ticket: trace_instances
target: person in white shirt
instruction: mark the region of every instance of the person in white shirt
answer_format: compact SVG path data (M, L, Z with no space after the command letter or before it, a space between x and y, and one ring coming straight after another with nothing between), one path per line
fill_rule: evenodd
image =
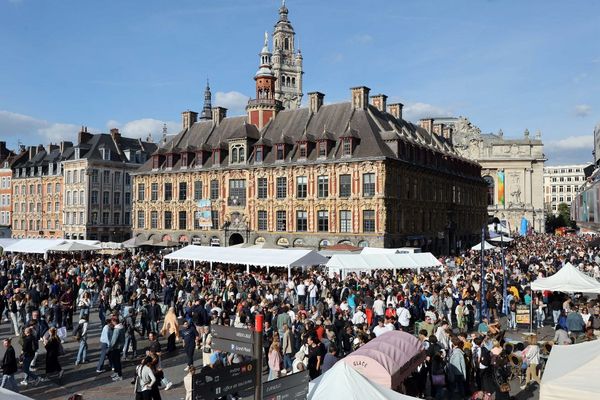
M385 320L381 319L378 321L378 325L373 329L373 332L375 335L377 337L384 333L389 331L389 329L388 328L384 326L384 321Z
M382 298L382 295L378 295L376 300L374 301L373 306L373 311L375 315L378 320L383 318L385 311L385 304Z
M367 318L366 314L362 311L362 306L358 306L356 311L353 317L352 318L352 323L355 325L363 324L367 322Z
M411 317L409 310L404 307L401 305L396 309L398 321L404 330L409 326Z
M306 285L301 281L296 287L297 298L298 304L302 304L302 305L306 306Z

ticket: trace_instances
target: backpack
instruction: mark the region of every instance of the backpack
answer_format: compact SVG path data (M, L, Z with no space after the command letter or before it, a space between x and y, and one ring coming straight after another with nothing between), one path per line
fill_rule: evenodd
M491 364L491 354L489 350L486 347L482 346L481 349L480 364L481 364L486 367L489 367Z
M74 335L77 341L80 341L82 337L83 329L83 323L79 323L74 333Z

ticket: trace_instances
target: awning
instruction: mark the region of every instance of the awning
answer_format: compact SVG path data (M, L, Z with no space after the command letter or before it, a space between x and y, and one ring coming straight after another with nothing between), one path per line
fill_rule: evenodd
M68 241L49 248L48 251L59 252L73 252L92 251L96 251L101 249L101 247L96 245L91 245L72 241Z
M496 249L496 247L486 241L484 243L484 250L491 250ZM474 246L471 247L471 250L477 251L481 251L481 243L479 243Z
M549 277L536 279L531 285L531 290L546 291L557 291L571 293L577 292L588 293L600 293L600 283L596 279L585 274L569 263L567 263L557 272Z
M176 260L184 260L206 262L259 266L282 267L296 267L311 266L325 264L328 260L313 250L299 249L263 249L249 248L217 247L189 245L166 256L165 259Z
M367 271L375 269L414 269L432 267L437 267L443 265L430 253L385 254L360 254L346 254L334 255L326 264L328 268L348 270L357 270Z
M17 242L4 248L4 252L22 253L41 254L45 254L49 249L58 245L67 242L63 239L22 239Z
M512 238L507 236L498 236L491 238L490 241L501 243L502 242L506 243L511 242L515 239Z

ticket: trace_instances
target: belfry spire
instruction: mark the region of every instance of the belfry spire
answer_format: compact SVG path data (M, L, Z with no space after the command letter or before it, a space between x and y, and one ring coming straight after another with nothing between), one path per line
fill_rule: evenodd
M212 97L208 79L207 78L207 82L204 94L204 105L203 109L201 113L200 120L211 120L212 118L212 112L211 97Z

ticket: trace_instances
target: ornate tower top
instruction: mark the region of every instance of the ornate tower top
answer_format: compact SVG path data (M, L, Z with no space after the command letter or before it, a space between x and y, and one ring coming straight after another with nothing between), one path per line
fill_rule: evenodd
M275 85L275 98L281 101L284 107L290 109L294 109L299 108L303 94L302 93L302 79L303 71L302 66L303 60L300 52L295 50L295 32L288 18L288 10L284 0L279 10L279 17L278 21L275 25L273 33L273 50L272 69L274 74L277 79Z
M204 94L204 104L203 109L201 113L200 120L211 120L212 118L212 113L211 108L212 110L211 99L211 92L208 79L207 78L207 83Z

